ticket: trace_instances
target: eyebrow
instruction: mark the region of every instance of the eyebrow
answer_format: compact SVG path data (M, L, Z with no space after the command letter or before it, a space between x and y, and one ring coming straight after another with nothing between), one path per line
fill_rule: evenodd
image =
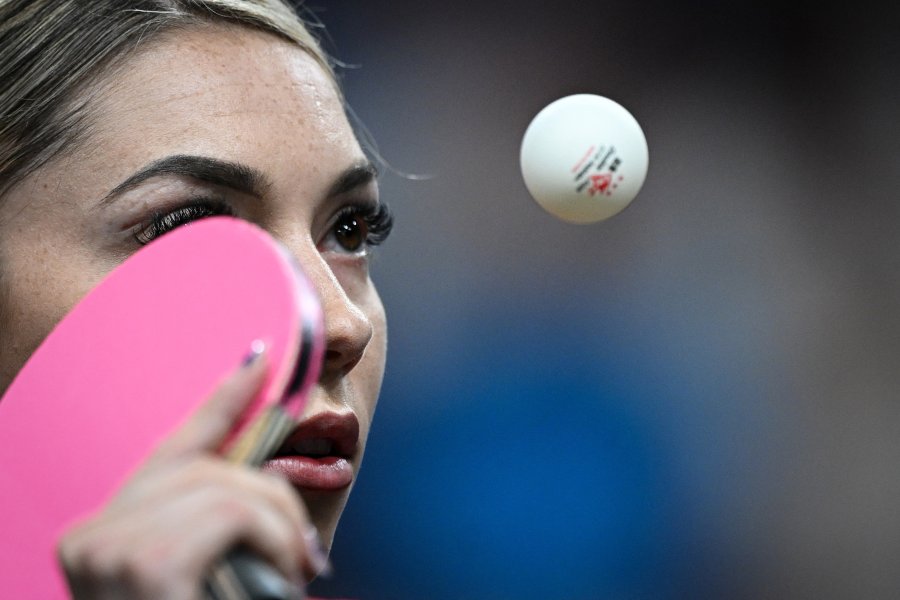
M183 155L172 155L153 162L139 170L111 190L101 201L101 205L110 204L119 196L151 178L169 175L190 177L202 181L223 186L261 198L270 185L264 173L245 165L201 156Z
M348 193L353 190L364 186L378 178L378 171L374 164L368 161L355 164L347 169L339 175L329 190L327 197L332 198Z
M155 177L171 175L188 177L213 184L222 186L260 198L273 186L264 173L245 164L221 160L208 157L188 155L173 155L155 161L144 167L113 188L99 203L106 206L126 192ZM370 162L366 161L353 165L340 174L330 188L327 194L329 198L345 194L376 179L378 174L376 167Z

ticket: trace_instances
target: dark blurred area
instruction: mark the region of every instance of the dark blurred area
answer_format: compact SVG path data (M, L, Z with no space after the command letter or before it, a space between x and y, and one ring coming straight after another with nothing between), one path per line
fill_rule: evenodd
M327 27L331 52L350 67L342 69L348 100L394 170L383 166L382 193L397 215L396 231L372 267L389 314L391 342L385 383L364 466L334 546L335 578L315 584L313 593L370 600L392 599L807 598L900 598L900 402L900 213L900 12L893 3L650 1L453 3L429 1L323 2L309 5ZM642 123L650 149L649 179L630 208L607 222L588 226L567 225L544 213L527 195L518 170L519 145L527 124L542 107L561 96L585 92L605 95L623 104Z

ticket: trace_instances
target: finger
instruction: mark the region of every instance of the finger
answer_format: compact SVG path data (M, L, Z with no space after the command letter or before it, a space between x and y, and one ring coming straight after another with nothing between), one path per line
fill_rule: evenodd
M150 460L154 462L167 460L201 451L216 450L228 434L263 384L267 370L265 346L260 340L256 340L240 366L228 376L207 401L190 417L188 421L159 447Z
M301 536L284 514L251 492L219 486L204 486L149 510L140 516L122 514L102 519L92 526L70 532L60 545L60 556L71 581L78 583L81 589L119 590L148 597L183 597L185 590L195 590L215 562L230 548L242 542L246 543L284 574L291 581L298 580L303 554ZM124 592L120 597L135 597Z
M194 490L212 486L247 492L271 504L293 523L298 532L305 530L309 517L305 507L296 492L285 479L277 475L260 471L244 465L237 465L211 455L198 455L192 459L172 465L167 469L154 469L141 474L130 481L104 510L104 514L109 517L120 515L130 519L140 507L161 505L188 494Z
M151 561L165 561L160 567L180 570L184 577L200 578L230 549L242 543L248 545L291 580L299 578L305 550L302 533L305 523L300 525L266 499L257 495L252 491L213 486L195 490L147 518L138 532L132 529L127 532L127 539L140 534L142 551L146 552Z
M105 527L104 522L121 521L132 525L129 535L133 539L141 539L144 535L138 529L173 530L182 537L189 530L193 536L193 528L185 530L172 525L168 518L181 522L178 512L188 501L193 502L201 493L214 492L201 497L211 501L217 497L243 498L277 513L288 524L286 530L304 544L305 556L299 564L309 577L323 570L327 562L304 505L296 492L288 482L279 476L259 471L246 466L232 464L213 456L199 455L186 462L180 462L166 470L155 469L132 481L104 511L103 518L96 521L96 527ZM135 514L141 514L143 518L136 518Z
M227 497L222 500L217 511L206 514L197 514L196 521L209 520L209 525L198 530L196 539L198 546L224 548L225 550L203 556L199 553L192 553L186 548L179 548L179 560L191 562L205 574L230 550L242 544L279 570L289 581L298 581L301 577L301 566L304 561L305 546L300 532L278 512L258 502L250 502L243 498Z
M310 526L304 533L305 555L302 567L306 581L308 582L318 576L329 577L333 574L332 566L328 557L328 553L318 531L314 526Z

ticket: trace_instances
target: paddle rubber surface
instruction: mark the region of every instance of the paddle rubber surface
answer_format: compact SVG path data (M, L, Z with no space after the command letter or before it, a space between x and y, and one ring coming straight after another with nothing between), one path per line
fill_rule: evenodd
M265 385L238 428L265 406L288 396L285 404L292 415L301 413L308 388L317 379L322 351L322 314L316 295L287 252L260 228L235 219L218 216L180 227L141 249L110 274L65 317L27 362L0 402L0 587L4 597L54 599L68 596L55 556L57 539L70 524L98 509L168 434L177 428L239 364L257 338L266 342L270 370ZM292 380L298 364L310 364L301 382Z

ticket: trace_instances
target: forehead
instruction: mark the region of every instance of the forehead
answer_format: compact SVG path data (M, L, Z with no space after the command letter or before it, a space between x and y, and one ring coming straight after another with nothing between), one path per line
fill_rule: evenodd
M298 182L290 180L302 177L307 188L320 178L325 187L330 177L363 156L345 116L341 102L332 79L313 58L302 49L276 36L237 26L213 26L169 33L121 65L101 86L91 113L92 125L86 150L72 168L105 176L96 191L100 196L135 170L159 158L174 154L193 154L248 164L271 175L277 185L297 186Z

